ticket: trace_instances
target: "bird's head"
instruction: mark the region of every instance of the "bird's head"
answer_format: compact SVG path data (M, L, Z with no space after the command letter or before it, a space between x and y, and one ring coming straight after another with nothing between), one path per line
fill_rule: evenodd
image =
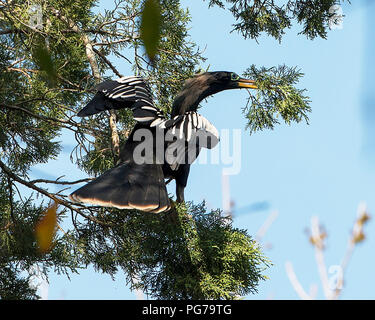
M206 85L209 92L216 93L224 90L231 89L248 88L253 89L257 89L257 87L254 80L250 80L242 78L234 72L220 71L214 72L207 72L197 76L198 79L201 78L202 82L206 81Z
M257 89L257 87L254 80L250 80L242 78L237 74L233 72L221 71L214 72L207 72L201 73L187 80L186 81L184 86L181 91L177 96L174 102L172 116L183 113L190 110L196 110L200 102L205 98L211 95L225 90L232 89L248 88L249 89Z

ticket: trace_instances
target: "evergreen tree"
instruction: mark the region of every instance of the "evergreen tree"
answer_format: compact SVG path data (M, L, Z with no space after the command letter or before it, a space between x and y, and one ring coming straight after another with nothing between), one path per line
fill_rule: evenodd
M160 17L157 52L153 57L147 55L143 47L147 41L142 38L142 11L145 0L116 0L113 9L97 13L95 0L37 0L33 2L17 0L0 0L0 299L37 299L36 291L28 285L30 276L24 276L35 264L46 276L50 270L67 275L91 264L99 271L113 275L120 269L124 271L131 288L139 288L152 297L162 299L187 299L232 298L257 291L258 282L265 279L264 270L270 265L256 243L245 231L234 228L229 220L222 217L220 210L207 212L204 203L177 205L169 212L155 215L134 210L121 210L99 207L86 207L69 201L66 188L99 175L116 163L121 146L135 123L129 110L113 111L78 121L74 114L92 97L93 87L105 77L122 76L112 61L117 57L136 74L145 77L151 85L157 105L167 116L170 112L173 97L181 87L184 80L194 74L204 60L200 51L188 36L189 13L180 6L179 0L159 0L158 13ZM257 69L253 66L245 72L255 78L260 89L257 96L250 96L248 105L244 110L249 121L250 131L272 128L279 113L286 122L307 120L308 98L293 86L302 74L294 68L280 67ZM326 6L309 6L323 1L294 1L295 5L282 10L269 1L228 1L233 5L230 9L240 24L234 26L246 37L256 38L262 30L279 39L284 29L290 26L286 12L292 12L305 27L303 32L310 37L319 36L325 37ZM39 179L30 181L29 172L34 165L58 159L62 148L59 138L66 130L74 133L78 145L72 153L72 161L90 177L86 179L70 181ZM70 230L56 230L51 248L41 251L37 240L36 227L45 217L51 202L58 204L56 213L57 228L64 219L71 218L73 224ZM225 7L223 1L213 1L209 4ZM247 16L248 12L259 14L256 19ZM308 13L300 8L304 5L311 9Z

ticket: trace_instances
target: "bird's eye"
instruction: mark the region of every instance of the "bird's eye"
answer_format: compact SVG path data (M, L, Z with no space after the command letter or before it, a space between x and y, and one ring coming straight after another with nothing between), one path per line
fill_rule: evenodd
M236 81L240 79L240 76L235 73L231 73L231 79L232 81Z

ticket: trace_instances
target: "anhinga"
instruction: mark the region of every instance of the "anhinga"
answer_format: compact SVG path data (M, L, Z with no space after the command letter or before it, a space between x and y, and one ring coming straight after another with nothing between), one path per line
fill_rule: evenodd
M90 102L77 114L81 117L92 115L105 110L114 109L130 108L137 123L128 138L120 154L120 161L116 166L89 183L72 193L69 197L74 201L124 209L136 209L144 211L157 212L167 211L170 207L170 202L166 188L165 179L176 179L176 194L178 203L184 201L184 190L186 186L191 163L195 160L199 153L201 147L212 148L217 144L219 139L217 130L210 122L197 112L198 105L205 98L211 95L227 89L248 88L256 89L255 81L241 78L234 72L207 72L199 74L187 80L181 91L174 100L170 119L165 118L162 112L154 105L151 92L148 85L142 78L134 76L120 78L116 80L108 80L98 85L96 94ZM139 154L136 149L145 141L136 136L140 129L151 131L152 141L147 145L152 155L151 161L138 161ZM157 137L159 132L163 132L165 138L169 133L174 139L163 139L159 141Z

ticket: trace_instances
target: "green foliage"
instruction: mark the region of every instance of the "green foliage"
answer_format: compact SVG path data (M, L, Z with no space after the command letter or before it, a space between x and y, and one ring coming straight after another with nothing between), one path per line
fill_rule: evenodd
M166 115L170 114L173 100L178 91L180 90L185 80L195 74L197 67L205 60L196 44L188 37L188 24L190 21L190 15L188 10L181 8L179 0L164 0L160 2L162 19L161 28L161 37L158 52L154 59L152 67L140 68L139 72L147 78L152 87L156 104Z
M60 151L60 144L55 142L64 123L59 123L59 120L65 118L70 107L82 99L84 90L72 84L78 83L87 76L87 61L84 49L78 36L73 33L64 36L61 32L62 27L60 21L50 13L49 17L48 34L50 38L48 50L45 44L46 35L44 31L30 28L27 24L30 18L30 9L27 3L16 2L10 6L5 6L0 15L1 27L11 33L0 36L0 48L3 53L2 62L2 71L0 79L0 127L4 128L0 134L1 159L6 159L9 166L17 173L24 177L32 165L46 162L50 159L56 158ZM51 77L54 81L52 88L50 81ZM46 7L44 12L49 12ZM57 125L52 124L57 121Z
M58 158L62 149L61 134L70 131L76 139L77 144L71 155L72 162L94 177L114 165L116 160L112 139L114 132L107 113L81 120L74 117L78 109L91 98L93 86L111 72L119 76L119 72L111 61L114 56L118 58L138 75L144 76L151 84L157 105L168 115L173 98L185 79L191 76L204 60L199 49L188 36L189 12L180 7L180 0L160 0L161 23L158 50L151 64L142 47L144 43L140 37L141 16L143 0L115 1L113 9L94 13L95 0L64 1L60 0L39 1L42 10L42 23L38 28L28 25L32 15L31 3L23 1L6 2L0 11L0 255L0 299L36 299L35 289L28 286L32 266L37 266L45 276L51 270L68 276L92 263L98 270L114 276L117 270L123 269L132 288L139 287L153 297L162 299L173 298L231 298L256 291L257 283L264 279L263 272L268 264L256 244L244 230L238 230L221 218L219 211L207 212L203 206L191 206L156 215L142 212L76 205L67 199L68 187L76 185L79 181L48 180L42 179L30 180L29 174L33 166ZM59 204L57 216L58 231L55 236L53 249L43 254L38 250L35 237L35 226L51 199ZM113 119L122 144L135 123L128 110L120 110ZM70 229L62 230L59 224L67 219L73 223ZM66 169L62 167L56 175L64 175Z
M0 27L2 32L0 36L0 159L1 163L0 178L0 299L36 299L35 288L29 288L32 267L38 265L44 274L51 270L67 275L78 270L82 265L80 256L76 254L74 239L69 236L69 232L58 236L54 248L47 255L42 255L37 251L34 230L35 224L45 209L40 197L22 189L22 184L14 180L29 182L29 171L34 165L47 162L58 157L61 147L58 137L62 129L72 130L74 124L69 115L74 105L84 97L86 84L88 79L88 64L84 48L77 33L63 33L65 27L57 17L53 15L50 6L57 5L62 12L70 8L77 17L78 12L65 2L52 1L43 3L44 30L32 28L28 25L31 13L29 2L13 1L3 6L0 12ZM78 1L81 9L87 14L85 10L87 1ZM34 191L39 187L31 182L29 186ZM59 221L64 217L65 209L60 212Z
M25 277L23 278L19 275L20 271L12 265L0 265L0 300L32 300L40 298L36 293L36 288L29 287L30 276Z
M131 66L135 74L145 77L152 88L155 103L166 115L170 114L173 100L187 78L192 76L197 68L204 60L199 49L189 37L188 32L188 25L190 18L189 11L181 8L179 0L162 0L160 4L161 23L160 28L160 39L157 53L151 63L139 52L143 50L143 41L133 34L124 33L123 38L127 36L129 40L126 46L117 42L122 40L111 36L104 40L110 42L112 41L116 43L109 46L105 53L107 55L113 54L122 57L124 53L134 55L134 61ZM95 140L88 139L82 130L77 137L80 143L73 156L80 168L92 175L97 175L112 167L114 162L111 146L111 135L106 114L93 117L82 119L82 123L86 127L98 129L98 134L94 134ZM107 11L105 16L98 15L97 19L100 25L104 24L106 20L118 21L116 27L122 29L129 30L141 28L141 17L139 13L142 2L138 1L129 2L124 1L121 7L125 13L118 10ZM120 137L122 143L133 126L134 122L128 110L120 110L117 114L117 125L121 133ZM115 28L108 23L101 29L101 33L112 34L116 32ZM139 14L138 19L121 21L125 15L129 16L135 12ZM82 148L85 152L81 155Z
M124 211L114 210L103 218L107 225L97 225L94 231L85 224L77 226L78 234L85 254L98 270L114 275L120 267L126 272L128 282L134 288L139 288L152 298L164 299L234 299L238 295L243 295L256 292L258 282L265 279L263 272L269 266L269 262L260 251L257 244L245 231L234 228L228 219L223 218L219 210L207 212L203 204L196 206L189 203L187 207L182 206L175 208L171 212L156 214L134 211ZM133 281L138 278L138 282Z
M238 0L209 0L209 6L217 5L222 8L226 8L225 3L229 3L229 9L237 21L233 26L235 31L239 32L246 38L257 39L263 32L271 36L280 41L285 33L285 30L291 28L294 19L303 27L300 33L311 39L318 37L326 38L330 20L335 13L330 12L330 8L334 5L338 5L344 2L351 2L347 0L290 0L282 2L271 0L260 1Z
M265 279L264 272L270 264L247 232L233 227L230 221L223 218L219 210L207 212L203 204L176 207L169 212L155 215L133 210L118 210L109 208L81 206L68 201L66 186L76 185L79 181L29 180L29 172L33 166L57 158L62 150L60 134L68 130L75 135L77 144L71 155L72 162L91 176L98 175L115 164L116 156L112 140L115 131L108 122L113 119L122 145L135 123L129 110L119 110L112 119L106 113L76 121L75 112L92 97L92 87L104 77L122 76L111 60L114 56L135 74L145 77L151 85L156 105L168 116L173 99L185 80L193 74L204 60L202 53L188 35L189 12L180 7L180 0L160 0L156 8L156 0L116 0L112 9L94 12L95 0L57 0L37 1L42 9L42 24L36 28L29 25L32 14L30 1L13 1L3 2L0 14L0 299L37 299L35 289L29 287L30 268L37 265L45 275L52 270L67 276L92 263L97 270L114 276L119 269L123 270L132 288L139 288L152 297L162 299L230 299L256 292L259 281ZM345 2L336 0L286 1L281 4L273 0L259 1L237 0L210 0L209 4L229 9L236 20L233 28L247 38L257 39L264 33L280 41L295 20L302 28L301 33L312 39L319 37L326 38L332 14L329 7ZM309 100L304 91L295 87L302 74L298 69L284 66L267 68L251 66L243 75L255 80L259 89L250 93L248 104L244 110L250 132L273 128L281 120L288 124L308 120ZM58 225L69 216L73 223L71 229L57 232L52 250L42 255L37 249L34 228L51 199L59 202ZM149 38L145 29L152 30ZM64 175L64 167L57 175ZM25 192L25 188L34 192Z
M279 118L283 119L285 123L289 125L293 122L298 122L305 120L308 124L308 112L311 111L309 98L305 94L305 90L298 89L294 86L303 75L300 71L295 68L290 68L284 65L277 67L266 68L264 67L258 69L253 65L245 71L244 76L255 80L258 89L250 92L248 104L243 111L248 121L247 126L251 133L265 129L273 129L275 124L279 124Z
M6 192L10 186L4 181L0 179L0 201L1 205L0 214L0 299L37 299L36 289L29 287L29 283L32 273L27 271L31 270L33 266L38 265L42 270L44 274L51 268L56 272L68 275L71 272L76 272L80 265L79 261L80 257L79 253L75 250L75 243L68 233L57 239L53 249L47 254L41 255L38 249L35 236L34 229L37 222L42 216L46 208L43 204L38 206L33 204L31 198L25 201L14 201ZM63 213L60 213L59 222L64 217Z

